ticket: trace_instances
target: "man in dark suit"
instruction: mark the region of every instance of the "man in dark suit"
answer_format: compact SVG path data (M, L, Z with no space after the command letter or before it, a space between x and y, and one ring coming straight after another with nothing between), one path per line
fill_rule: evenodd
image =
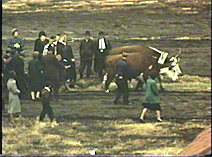
M128 62L127 61L127 55L126 53L122 53L122 59L118 61L117 65L117 69L116 74L115 81L118 87L117 90L116 97L114 101L115 106L118 102L121 96L122 94L123 96L123 101L125 105L128 105L129 102L128 99L129 94L128 89L128 79L130 67Z
M109 54L109 50L112 48L110 44L109 40L106 39L104 35L104 32L100 31L99 33L99 37L95 44L96 49L95 53L94 64L94 71L98 73L99 74L99 78L102 79L103 77L103 72L105 69L105 59L108 54Z
M86 31L85 34L85 38L81 41L80 46L80 52L79 50L80 58L80 67L79 71L80 75L80 79L84 78L83 77L83 73L86 67L87 67L87 70L86 75L88 79L90 77L92 64L94 51L93 45L93 41L90 37L90 31Z

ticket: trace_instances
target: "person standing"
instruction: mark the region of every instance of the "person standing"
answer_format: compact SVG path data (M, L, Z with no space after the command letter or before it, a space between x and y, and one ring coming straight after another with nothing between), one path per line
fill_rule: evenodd
M116 93L116 97L114 101L113 101L115 105L118 104L120 98L123 94L123 99L124 105L128 105L129 101L128 98L129 94L128 87L128 76L130 68L130 66L128 62L127 61L127 53L122 53L122 59L118 61L117 65L117 69L115 77L115 81L118 87Z
M105 69L105 59L108 54L109 54L109 50L112 48L110 43L109 40L106 39L104 35L104 32L100 31L99 33L99 37L95 44L96 46L96 48L94 60L94 71L98 73L99 74L99 78L102 79L103 77L103 72Z
M29 61L28 67L29 83L29 87L31 92L31 96L32 100L35 100L35 98L40 99L40 93L42 88L43 82L43 73L42 66L39 59L39 53L38 51L34 51L33 54L33 59Z
M11 50L10 53L11 58L9 62L7 64L7 68L9 71L14 70L16 74L17 85L20 90L21 90L20 97L21 99L25 97L24 96L26 91L26 78L24 72L24 54L21 53L20 55L16 54L16 51L15 50Z
M24 44L22 40L19 36L19 31L17 29L13 29L12 32L12 36L13 37L9 38L8 44L8 48L12 48L10 49L15 50L16 53L20 54L21 51L23 51Z
M56 45L54 44L58 44L56 42L56 36L51 36L49 40L49 43L45 45L43 51L42 55L45 56L43 55L47 55L48 51L51 51L52 53L52 54L56 55L57 51L56 49Z
M61 46L58 52L58 54L60 54L66 66L68 66L68 68L66 68L67 80L70 84L70 87L75 87L76 79L77 75L76 74L76 67L74 55L72 49L73 48L69 45L68 44L66 35L64 35L60 38L62 39L58 42L62 45L59 46Z
M90 31L86 31L85 33L85 37L84 40L81 41L80 46L80 52L79 50L80 58L80 67L79 71L80 75L80 79L83 79L83 73L86 67L87 67L86 75L88 79L89 78L90 78L92 64L94 51L93 46L93 41L90 37Z
M42 90L41 95L42 93L42 97L41 97L43 108L40 114L39 120L40 122L44 120L46 113L49 117L51 122L53 121L54 117L53 111L51 106L50 105L50 101L52 97L52 93L51 88L49 85L46 85Z
M39 52L39 56L41 56L43 52L44 48L45 45L49 43L49 40L48 40L45 32L44 31L40 31L38 35L38 37L35 41L34 46L34 51L38 51Z
M8 101L9 105L8 112L10 115L12 117L17 114L20 114L21 110L20 100L18 95L21 91L17 88L16 81L15 79L16 75L15 71L10 71L10 77L8 81L7 82L7 87L9 94L9 103Z
M159 97L159 93L156 84L155 79L157 76L157 72L155 70L151 70L148 77L146 85L146 90L145 97L142 104L144 108L142 112L140 117L139 122L144 123L145 123L144 118L147 111L150 110L156 111L157 116L157 120L158 122L162 122L161 115L161 109Z

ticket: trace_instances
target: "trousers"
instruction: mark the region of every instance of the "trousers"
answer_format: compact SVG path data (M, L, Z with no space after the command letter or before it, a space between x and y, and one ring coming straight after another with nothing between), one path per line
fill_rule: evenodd
M40 115L39 121L43 121L45 117L46 113L49 117L51 122L53 121L54 117L53 111L51 106L50 105L50 101L48 100L42 100L43 108Z
M125 105L128 105L129 101L128 102L129 93L128 88L128 84L127 79L123 77L121 78L118 77L120 76L116 77L115 81L118 87L116 93L116 97L114 101L115 105L119 100L122 95L123 97L123 101Z

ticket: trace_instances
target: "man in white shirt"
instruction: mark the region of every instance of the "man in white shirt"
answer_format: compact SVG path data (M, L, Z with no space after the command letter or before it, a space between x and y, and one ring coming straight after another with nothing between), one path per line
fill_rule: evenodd
M104 35L104 32L100 31L99 33L99 37L95 45L96 45L96 49L94 61L94 71L98 73L99 74L99 78L102 79L103 77L103 72L105 69L105 59L108 54L109 54L109 49L110 51L111 47L109 40L106 39Z

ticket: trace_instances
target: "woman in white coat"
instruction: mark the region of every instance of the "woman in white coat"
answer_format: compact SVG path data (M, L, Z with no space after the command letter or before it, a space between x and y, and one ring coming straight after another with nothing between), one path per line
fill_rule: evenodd
M19 114L21 112L21 108L19 96L18 93L19 95L20 91L17 87L16 81L15 78L15 72L13 71L11 72L10 73L10 77L8 81L7 82L7 88L9 92L9 105L8 112L12 118L14 114Z

